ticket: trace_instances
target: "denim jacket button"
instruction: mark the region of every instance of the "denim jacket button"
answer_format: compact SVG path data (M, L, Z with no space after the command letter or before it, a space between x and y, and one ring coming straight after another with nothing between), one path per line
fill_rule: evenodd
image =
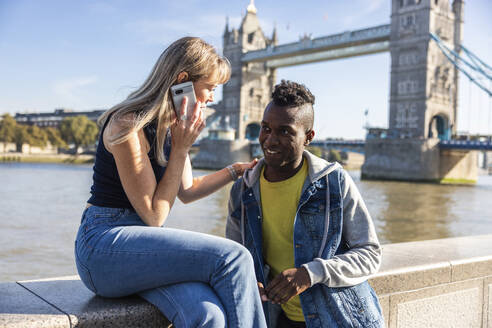
M300 244L295 244L295 248L299 248L302 247Z
M249 193L249 196L253 196L253 194L251 193Z

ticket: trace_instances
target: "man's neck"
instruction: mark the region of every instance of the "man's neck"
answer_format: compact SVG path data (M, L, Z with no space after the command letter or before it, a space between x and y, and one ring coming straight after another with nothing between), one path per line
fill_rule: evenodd
M300 159L293 163L285 166L279 167L275 167L269 166L266 162L265 165L264 176L267 181L272 182L277 182L285 180L290 178L296 174L302 167L304 160L302 156Z

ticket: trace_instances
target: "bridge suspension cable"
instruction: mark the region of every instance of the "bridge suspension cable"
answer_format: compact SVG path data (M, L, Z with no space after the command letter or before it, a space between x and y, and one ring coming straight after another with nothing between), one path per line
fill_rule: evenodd
M492 68L480 59L469 50L462 46L460 46L464 53L469 57L470 61L464 58L450 48L434 33L430 33L431 39L434 40L447 59L473 83L488 94L490 98L492 95L492 91L490 87L488 87L482 83L481 79L485 78L490 81L492 80ZM468 66L468 70L464 68ZM477 75L476 78L473 74Z
M478 70L489 77L489 80L492 73L492 67L491 67L484 62L473 53L465 47L462 45L460 45L461 50L472 60Z

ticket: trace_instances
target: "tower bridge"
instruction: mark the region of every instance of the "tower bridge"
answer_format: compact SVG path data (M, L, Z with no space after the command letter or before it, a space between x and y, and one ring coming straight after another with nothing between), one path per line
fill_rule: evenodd
M227 121L229 134L229 140L205 139L201 141L200 152L193 162L202 167L220 167L233 160L248 160L249 141L257 140L261 118L277 79L276 68L390 51L391 59L388 138L369 138L364 144L365 162L362 168L362 177L372 179L421 180L437 181L453 179L472 181L476 180L476 157L467 149L457 150L439 146L441 140L447 139L456 134L458 97L458 65L452 62L449 54L443 53L443 49L450 49L456 59L461 53L464 1L460 0L449 1L445 0L392 0L390 24L315 38L306 35L297 42L279 45L276 30L268 37L261 28L254 3L250 3L239 27L231 27L226 23L223 36L223 52L231 64L231 79L224 85L222 100L215 106L216 112L210 117L209 122Z

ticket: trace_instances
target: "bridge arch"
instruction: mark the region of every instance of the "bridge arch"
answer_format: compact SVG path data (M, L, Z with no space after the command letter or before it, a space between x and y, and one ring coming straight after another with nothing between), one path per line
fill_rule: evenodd
M260 131L260 123L258 122L252 122L247 125L245 131L245 138L249 140L254 141L258 140L259 135Z
M450 130L449 121L448 117L444 114L437 114L432 117L432 118L429 124L428 135L429 138L438 138L441 140L449 140L451 136L450 135Z

